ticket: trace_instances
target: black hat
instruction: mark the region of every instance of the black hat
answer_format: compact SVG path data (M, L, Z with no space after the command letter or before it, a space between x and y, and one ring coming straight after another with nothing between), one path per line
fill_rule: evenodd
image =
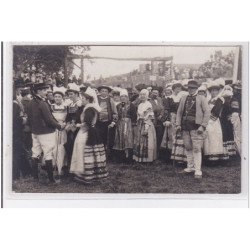
M37 91L36 90L48 89L49 87L50 86L44 83L37 83L33 85L33 90Z
M155 86L153 86L151 91L155 90L159 91L159 87Z
M24 87L26 88L22 88L21 91L21 95L23 96L27 95L31 93L30 90L30 88L28 87Z
M106 89L110 92L111 92L111 88L105 85L101 85L103 86L100 86L97 88L100 93L101 89Z
M193 80L189 80L191 81L188 81L188 87L195 88L197 88L198 90L199 85L197 81Z

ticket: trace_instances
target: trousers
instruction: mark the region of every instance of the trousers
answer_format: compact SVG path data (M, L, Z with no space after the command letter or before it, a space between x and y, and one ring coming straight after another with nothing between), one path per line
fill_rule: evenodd
M47 134L42 134L40 135L32 134L32 157L34 158L38 158L43 152L44 156L44 160L52 160L53 158L53 151L56 145L55 134L56 133L51 133Z
M195 174L200 175L202 174L201 168L202 156L202 152L201 154L204 137L203 132L202 134L198 134L197 130L193 130L189 131L185 130L183 132L183 138L184 146L186 150L187 160L187 167L190 168L195 168Z

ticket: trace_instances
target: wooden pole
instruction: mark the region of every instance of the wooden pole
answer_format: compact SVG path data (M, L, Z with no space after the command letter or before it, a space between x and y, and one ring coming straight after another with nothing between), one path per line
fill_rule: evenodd
M83 60L85 59L81 58L81 82L83 85L84 81L84 61Z
M64 86L67 87L68 83L68 61L67 56L66 54L64 61Z

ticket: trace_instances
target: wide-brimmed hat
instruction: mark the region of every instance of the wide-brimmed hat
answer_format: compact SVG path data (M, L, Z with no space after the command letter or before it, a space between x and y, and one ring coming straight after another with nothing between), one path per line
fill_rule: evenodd
M39 83L33 84L33 90L35 91L45 89L47 89L51 87L47 84L43 82L41 83Z
M180 83L182 82L174 82L172 85L172 90L173 90L178 87L182 87L184 86Z
M218 82L214 81L210 82L209 81L207 88L210 92L212 89L218 89L218 90L222 88L222 87Z
M54 87L53 90L53 95L59 94L63 96L64 96L67 90L65 87Z
M189 80L187 85L189 89L190 88L197 88L198 90L199 86L199 83L197 81L193 80Z
M80 88L77 84L73 83L69 83L71 84L68 84L68 88L66 92L69 93L70 92L79 93L80 92Z
M103 85L101 86L100 86L97 88L100 93L101 89L107 89L109 93L110 91L111 93L111 88L109 86Z
M213 81L222 87L226 86L225 85L225 80L223 78L219 78Z

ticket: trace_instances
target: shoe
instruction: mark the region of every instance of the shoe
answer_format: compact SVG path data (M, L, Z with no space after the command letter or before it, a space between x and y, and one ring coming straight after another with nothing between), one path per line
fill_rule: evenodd
M202 175L194 175L194 178L198 179L202 179Z
M46 159L45 164L47 170L48 178L50 183L56 183L56 182L53 175L53 167L52 160L47 160Z
M93 181L89 181L85 180L84 179L77 176L74 176L74 180L79 183L86 185L89 185L93 183Z
M195 178L198 179L202 179L202 172L200 171L196 171L194 175Z
M187 173L195 172L195 168L193 167L188 167L183 170L183 171Z

